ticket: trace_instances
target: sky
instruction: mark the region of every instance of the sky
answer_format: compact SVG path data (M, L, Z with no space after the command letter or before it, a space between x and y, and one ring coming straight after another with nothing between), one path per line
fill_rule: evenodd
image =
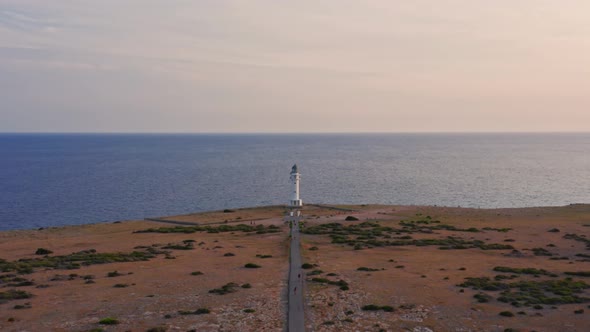
M0 132L370 132L485 132L590 131L590 0L562 0L444 0L381 1L373 0L245 0L241 1L203 0L0 0Z

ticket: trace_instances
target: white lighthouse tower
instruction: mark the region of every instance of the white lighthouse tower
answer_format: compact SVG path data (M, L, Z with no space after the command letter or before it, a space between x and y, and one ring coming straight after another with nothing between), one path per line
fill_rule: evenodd
M292 192L290 201L289 206L293 208L300 207L303 205L302 201L300 198L299 188L300 176L297 165L295 164L292 168L290 175L290 180L292 184Z

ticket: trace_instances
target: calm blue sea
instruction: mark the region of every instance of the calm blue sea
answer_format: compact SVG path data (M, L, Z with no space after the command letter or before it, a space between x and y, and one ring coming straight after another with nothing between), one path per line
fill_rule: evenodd
M325 203L369 203L439 205L473 207L555 206L578 202L590 203L590 134L404 134L198 135L0 134L0 230L31 228L159 216L217 209L286 203L289 197L289 174L292 164L297 163L302 174L301 192L304 202Z

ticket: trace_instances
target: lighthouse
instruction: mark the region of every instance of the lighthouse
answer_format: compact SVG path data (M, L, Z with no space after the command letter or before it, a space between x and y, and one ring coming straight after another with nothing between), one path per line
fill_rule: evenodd
M300 176L297 165L295 164L292 168L290 175L290 179L292 186L292 191L289 206L292 207L301 207L303 204L301 199L300 198L299 188Z

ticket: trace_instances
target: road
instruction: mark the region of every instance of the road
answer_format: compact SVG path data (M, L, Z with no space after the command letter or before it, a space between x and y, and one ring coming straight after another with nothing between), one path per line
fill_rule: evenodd
M302 264L300 250L300 235L298 222L294 222L291 232L290 259L289 279L288 312L288 332L305 332L304 318L303 301L304 274L301 267Z

